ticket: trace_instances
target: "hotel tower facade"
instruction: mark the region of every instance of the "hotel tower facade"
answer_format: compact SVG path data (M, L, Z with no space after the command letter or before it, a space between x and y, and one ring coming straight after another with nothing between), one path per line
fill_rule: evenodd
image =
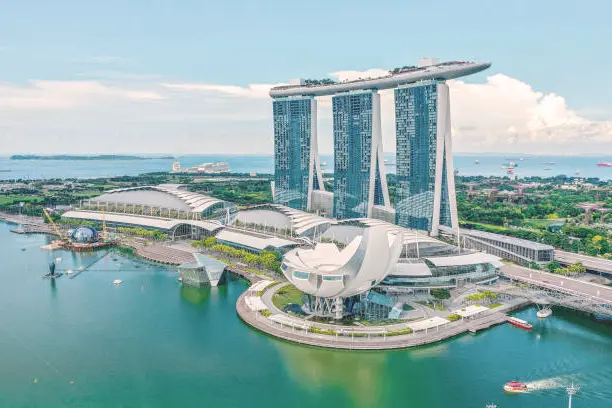
M275 157L274 199L276 203L303 210L324 212L338 219L376 217L394 222L401 226L426 231L436 236L440 225L458 228L452 149L449 89L446 80L477 73L489 67L491 63L461 62L456 61L439 63L431 59L423 59L417 66L394 69L387 76L342 82L310 80L273 88L270 92L273 102ZM390 206L383 156L379 90L394 89L396 122L396 159L397 185L395 210ZM318 154L316 97L332 95L334 154L334 192L325 192Z

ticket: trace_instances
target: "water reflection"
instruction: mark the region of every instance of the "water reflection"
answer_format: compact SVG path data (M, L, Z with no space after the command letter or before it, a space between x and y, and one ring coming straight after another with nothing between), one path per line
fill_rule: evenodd
M438 358L449 353L449 343L445 342L446 343L441 343L432 345L415 348L409 350L410 356L415 359L426 358L430 358L434 357Z
M56 297L57 291L56 283L56 279L49 279L50 281L51 293L51 297L54 298Z
M383 393L383 374L386 370L387 364L386 360L388 353L382 352L354 352L318 349L276 341L276 345L280 352L286 365L288 372L295 383L309 390L318 389L327 389L331 386L336 386L344 388L348 397L353 400L353 406L366 407L380 406Z
M207 286L203 287L198 287L186 285L181 285L181 298L191 304L198 305L202 305L206 303L210 297L211 293L211 287Z

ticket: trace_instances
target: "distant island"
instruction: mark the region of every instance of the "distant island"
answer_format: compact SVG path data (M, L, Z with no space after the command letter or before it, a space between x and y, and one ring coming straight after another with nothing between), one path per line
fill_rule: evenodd
M173 156L154 156L150 157L123 155L12 155L9 160L140 160L163 159L173 159Z

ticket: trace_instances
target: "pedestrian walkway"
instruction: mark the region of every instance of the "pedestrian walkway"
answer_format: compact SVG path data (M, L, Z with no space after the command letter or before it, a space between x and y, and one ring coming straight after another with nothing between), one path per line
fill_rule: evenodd
M254 291L249 290L240 296L236 306L239 316L249 325L273 336L298 343L321 347L345 349L391 349L411 347L438 342L468 332L475 332L506 321L507 317L503 311L516 305L501 306L493 310L486 308L482 309L478 307L471 308L469 314L471 318L454 321L436 316L424 320L404 322L385 326L353 326L316 322L286 314L273 305L272 299L276 291L289 283L273 286L264 292L257 302L253 298ZM255 305L259 300L266 306L269 315L263 315Z

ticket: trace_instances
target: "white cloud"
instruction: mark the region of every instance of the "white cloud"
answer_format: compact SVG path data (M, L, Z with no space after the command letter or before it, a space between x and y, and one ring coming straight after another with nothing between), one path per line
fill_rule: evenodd
M200 83L163 83L162 86L172 90L208 93L212 93L234 97L257 99L269 99L269 94L270 88L277 85L265 84L251 84L245 87L230 85L223 85Z
M111 102L119 100L131 100L144 101L159 100L164 99L159 93L149 90L130 89L102 84L96 81L57 81L35 80L24 86L0 84L0 109L5 110L67 109L74 109L82 106L99 104L103 102Z
M536 91L528 84L502 74L497 74L487 78L487 83L470 84L460 80L448 81L451 93L451 115L453 124L454 150L464 152L505 152L511 151L527 153L536 147L544 153L602 153L602 147L612 149L612 118L605 120L589 120L569 108L564 98L553 93L546 94ZM395 135L394 123L395 117L393 91L381 91L381 105L385 151L394 151ZM387 75L387 71L374 69L364 71L338 71L329 75L339 80L348 80ZM332 105L324 100L320 105L324 111ZM329 112L323 112L323 117L329 116Z
M272 108L268 92L272 84L228 85L204 83L159 82L154 78L137 80L126 77L112 80L84 81L32 81L24 85L0 84L0 153L27 152L84 152L221 153L252 153L271 154L273 149ZM469 84L459 80L450 81L454 150L458 152L504 152L565 154L594 154L612 151L612 120L589 120L584 114L570 109L562 96L536 91L528 84L501 74L489 76L485 83ZM395 149L394 104L392 91L382 91L381 95L384 147L387 152ZM319 121L320 149L323 154L332 151L331 97L319 98ZM340 80L385 75L386 71L373 69L366 71L338 71L329 75ZM600 118L611 118L602 111Z
M569 108L564 98L553 93L547 94L535 91L530 85L502 74L490 76L485 84L468 84L459 80L450 81L452 120L458 131L455 147L462 151L506 151L511 143L513 151L531 152L534 147L545 149L544 153L594 153L601 152L601 146L612 146L612 120L589 120Z

